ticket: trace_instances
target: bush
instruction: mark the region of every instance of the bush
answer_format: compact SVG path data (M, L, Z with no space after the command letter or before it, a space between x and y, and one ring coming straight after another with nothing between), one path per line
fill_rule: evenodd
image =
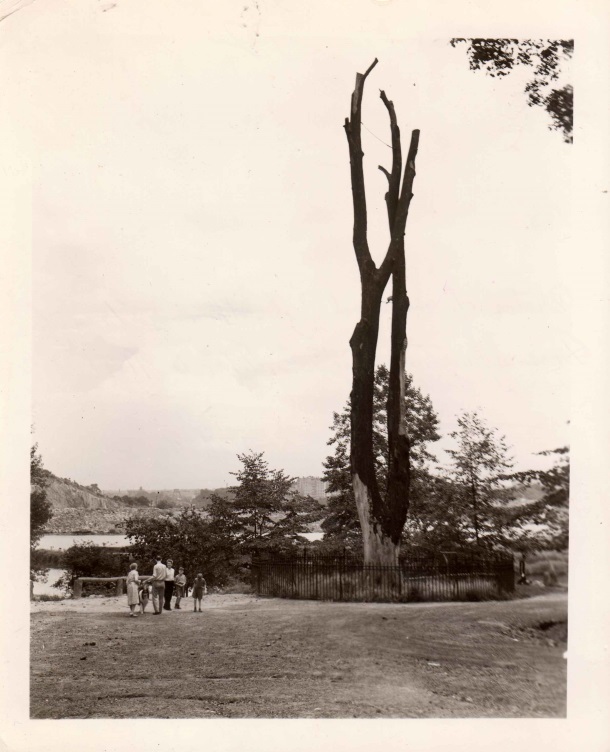
M230 578L225 585L214 588L215 590L224 594L250 594L253 592L252 587L250 584L240 579L234 578Z
M159 509L166 510L173 509L177 506L176 505L175 503L169 500L165 499L161 499L154 505Z
M41 594L39 595L35 595L33 598L34 601L47 602L61 601L64 600L64 596L59 594Z
M183 566L189 587L198 573L202 572L209 587L215 586L222 587L231 581L232 576L238 578L245 562L243 557L237 557L230 542L224 536L216 535L213 531L205 513L193 508L185 508L176 516L165 515L161 518L149 519L136 516L122 522L126 534L132 543L131 550L143 568L149 562L154 563L153 556L158 553L163 559L172 558L175 568Z
M38 570L50 568L54 568L61 569L65 568L65 552L63 551L44 549L35 549L31 554L31 567Z
M74 545L65 551L63 565L67 571L53 586L66 590L70 590L75 579L79 577L112 577L121 576L127 573L130 557L128 552L97 545L92 542L86 542ZM96 593L99 589L105 593L109 589L105 583L99 583L99 587L95 586Z

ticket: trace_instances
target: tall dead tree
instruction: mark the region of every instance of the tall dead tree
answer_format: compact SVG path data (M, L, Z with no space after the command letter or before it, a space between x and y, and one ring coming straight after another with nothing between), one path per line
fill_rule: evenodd
M361 287L361 316L350 340L353 375L351 397L351 472L355 498L363 536L365 564L397 565L401 536L409 506L410 469L409 464L409 443L404 404L405 357L407 345L406 326L409 301L407 294L404 237L415 172L415 160L418 148L419 130L413 130L405 166L403 171L400 133L393 104L381 90L380 97L389 115L392 145L392 163L390 171L380 166L388 181L388 190L385 196L390 234L388 249L379 268L373 261L368 244L366 199L361 138L361 105L366 78L377 63L377 58L363 75L358 72L351 102L350 117L345 120L345 129L349 147L353 204L353 245L360 273ZM391 276L392 284L391 352L387 412L389 452L387 490L382 494L376 477L373 447L373 401L375 362L382 296Z

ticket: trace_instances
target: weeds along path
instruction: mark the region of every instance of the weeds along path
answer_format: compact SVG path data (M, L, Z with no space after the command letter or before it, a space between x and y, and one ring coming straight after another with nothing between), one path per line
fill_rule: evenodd
M31 639L31 716L38 718L192 718L219 717L300 718L399 717L564 717L566 709L566 662L562 656L566 644L549 639L549 625L564 625L568 616L566 595L553 595L509 602L396 604L331 603L254 598L250 596L208 596L202 614L187 610L129 619L123 597L33 604Z

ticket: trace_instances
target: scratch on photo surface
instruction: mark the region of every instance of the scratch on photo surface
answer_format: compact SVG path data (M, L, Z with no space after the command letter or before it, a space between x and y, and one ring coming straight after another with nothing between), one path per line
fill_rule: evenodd
M34 0L0 0L0 22L7 18L11 15L34 2Z

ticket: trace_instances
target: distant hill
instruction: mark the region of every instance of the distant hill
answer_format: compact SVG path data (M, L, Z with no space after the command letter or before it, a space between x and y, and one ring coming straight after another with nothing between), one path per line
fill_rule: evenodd
M154 505L160 502L167 501L178 506L193 506L205 509L209 506L212 493L224 498L231 495L231 491L226 487L214 489L177 489L147 490L142 488L136 489L104 490L102 493L111 498L119 497L146 498ZM316 500L325 501L327 497L326 490L326 485L322 479L312 476L297 478L292 488L299 494L312 496Z
M47 498L51 503L53 515L45 527L45 532L73 534L82 533L107 533L120 532L120 523L133 514L151 517L167 514L167 510L155 507L150 502L148 506L126 504L124 500L112 498L102 492L96 484L85 486L67 478L59 478L47 470Z
M123 504L106 496L95 484L91 486L84 486L70 479L60 478L48 473L47 499L51 502L54 511L66 509L76 509L91 510L95 509L114 510L121 508Z
M158 490L134 489L102 490L95 484L86 486L68 478L60 478L48 471L47 497L52 504L53 516L45 527L46 533L110 533L120 529L119 525L122 520L135 514L149 517L166 514L168 510L177 510L189 506L205 509L209 507L213 493L225 498L232 493L227 488L211 489L168 489ZM312 476L298 479L292 488L299 493L310 496L323 502L326 498L324 482L320 479Z
M148 490L140 488L137 489L102 490L102 492L105 496L113 498L120 497L129 497L135 499L146 498L152 507L161 502L165 501L180 506L189 506L200 492L200 489L176 489Z
M136 490L132 489L106 490L102 491L106 496L115 500L120 499L123 504L129 506L144 506L143 500L147 501L150 506L157 506L178 508L192 506L198 508L205 509L210 505L212 493L224 497L231 494L226 488L214 489L178 489L148 490L141 488ZM126 499L131 499L133 503L128 503Z

